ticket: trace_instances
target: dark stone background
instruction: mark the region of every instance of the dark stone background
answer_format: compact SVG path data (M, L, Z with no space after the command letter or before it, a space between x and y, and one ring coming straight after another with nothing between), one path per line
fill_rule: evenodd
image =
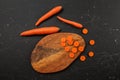
M0 0L0 80L120 80L119 75L120 77L120 0ZM63 33L64 32L72 32L77 33L83 36L87 42L91 39L95 39L96 41L96 45L92 47L88 45L87 46L84 53L82 54L87 55L88 51L92 50L95 52L95 56L96 57L92 58L87 57L87 60L84 62L80 62L79 58L69 67L65 70L57 73L51 74L42 74L35 72L32 68L30 64L30 56L33 49L36 44L40 39L44 37L44 36L25 37L21 37L20 38L19 33L25 30L35 28L34 24L40 16L41 16L46 12L52 8L58 5L62 5L64 9L63 9L62 13L57 14L65 18L80 22L87 28L89 29L89 34L87 35L83 35L81 34L81 30L70 26L70 25L65 24L56 19L56 16L55 16L48 20L42 23L40 26L46 26L55 25L60 27Z

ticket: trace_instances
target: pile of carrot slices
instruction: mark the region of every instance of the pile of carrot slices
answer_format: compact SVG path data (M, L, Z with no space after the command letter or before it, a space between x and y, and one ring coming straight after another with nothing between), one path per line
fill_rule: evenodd
M69 56L70 58L74 58L75 57L75 53L79 52L78 51L82 52L84 51L84 47L82 45L81 47L79 41L77 41L73 40L73 37L72 36L68 36L66 39L65 37L61 38L61 44L60 42L61 46L63 46L65 50L65 51L69 52ZM56 26L47 26L49 27L36 28L24 31L20 33L20 36L29 36L38 35L51 34L56 33L60 31L60 28ZM56 14L57 14L62 10L62 6L57 6L53 8L46 13L41 17L39 18L35 24L35 26L38 26L43 22L49 18L55 15ZM88 29L83 27L83 25L81 23L71 20L63 18L64 17L57 16L57 19L65 23L77 28L82 29L82 33L85 35L88 34ZM95 45L95 40L91 39L89 42L89 43L91 46ZM93 51L89 51L88 54L89 57L93 57L94 56L94 52ZM80 59L81 61L85 61L86 60L86 56L82 55L81 54ZM75 46L73 47L69 47L71 46ZM67 46L68 44L69 46Z

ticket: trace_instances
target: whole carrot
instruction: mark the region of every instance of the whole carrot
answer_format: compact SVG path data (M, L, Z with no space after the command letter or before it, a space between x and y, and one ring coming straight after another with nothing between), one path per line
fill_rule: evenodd
M59 16L57 16L58 19L63 22L71 25L78 28L82 28L83 26L83 25L77 22L66 19Z
M59 31L60 29L58 27L52 26L50 27L38 28L25 31L20 34L20 36L29 36L36 35L49 34L55 33Z
M47 19L52 16L56 14L62 10L62 6L57 6L55 7L49 11L40 18L38 20L35 25L38 26L39 24Z

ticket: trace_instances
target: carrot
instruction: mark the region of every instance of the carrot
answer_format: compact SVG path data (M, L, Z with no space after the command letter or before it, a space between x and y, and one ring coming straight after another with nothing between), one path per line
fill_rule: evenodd
M95 40L90 40L89 43L90 45L94 45L95 44Z
M80 55L80 59L81 61L85 61L86 60L86 56L82 55L81 57Z
M64 51L68 51L66 52L70 51L70 47L68 46L67 45L64 49L66 50Z
M70 45L74 44L73 43L73 37L72 36L68 36L67 39L67 43Z
M20 34L20 36L29 36L36 35L49 34L55 33L59 31L60 29L58 27L52 26L50 27L38 28L25 31Z
M72 48L72 52L75 53L77 53L77 48L73 47L75 48Z
M91 57L95 56L94 55L94 53L95 52L92 51L88 52L88 56Z
M81 46L77 49L81 52L85 51L84 50L84 47L82 46Z
M74 53L70 53L69 56L70 58L74 58L75 56L75 54Z
M65 36L64 38L63 36L61 39L61 42L65 42L66 40Z
M34 24L37 26L44 21L52 16L56 14L62 10L62 6L57 6L55 7L49 11L41 17L40 17L36 23Z
M66 44L63 42L61 42L61 46L65 47Z
M88 29L84 28L82 31L83 34L87 34L88 33Z
M78 28L82 28L83 26L83 25L74 21L73 21L63 18L59 16L57 16L58 19L63 22L71 25Z
M80 43L77 41L75 41L73 45L76 47L78 47Z

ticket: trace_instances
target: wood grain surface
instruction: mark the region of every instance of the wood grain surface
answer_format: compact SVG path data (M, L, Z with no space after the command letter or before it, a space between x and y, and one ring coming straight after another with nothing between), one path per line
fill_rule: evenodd
M79 35L74 33L54 33L56 34L52 34L45 37L38 42L33 51L31 57L31 62L33 69L37 71L37 72L44 73L50 73L57 72L63 70L69 66L80 54L81 52L79 51L76 53L74 58L70 58L69 56L69 52L67 52L63 49L65 48L60 45L61 39L63 37L72 36L74 40L76 40L80 42L80 45L85 47L85 42L83 38ZM71 48L73 47L72 45Z

